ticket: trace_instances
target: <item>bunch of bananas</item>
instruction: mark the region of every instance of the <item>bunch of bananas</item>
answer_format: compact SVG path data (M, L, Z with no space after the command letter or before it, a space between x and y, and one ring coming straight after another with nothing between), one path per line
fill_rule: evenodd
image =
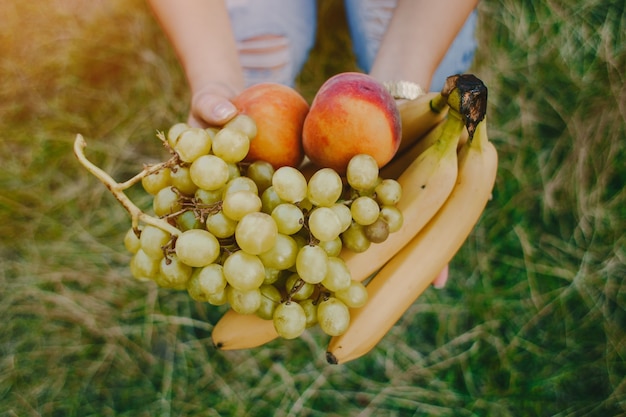
M366 305L350 311L351 322L346 332L330 339L325 356L330 364L342 364L368 353L386 334L447 265L461 247L478 221L489 199L495 182L498 160L496 149L487 136L486 112L487 90L482 81L470 74L450 76L442 91L424 94L415 99L398 102L403 128L403 139L396 158L381 170L382 177L396 178L403 188L403 195L398 205L404 216L404 227L384 241L363 253L344 251L341 255L350 269L353 279L367 283L368 301ZM229 309L216 324L212 333L213 344L219 349L228 350L258 347L278 337L272 322L253 315L243 315Z

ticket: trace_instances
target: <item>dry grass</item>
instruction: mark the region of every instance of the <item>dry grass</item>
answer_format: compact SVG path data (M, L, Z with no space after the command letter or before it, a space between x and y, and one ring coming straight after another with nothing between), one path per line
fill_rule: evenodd
M4 155L0 179L0 315L0 416L226 416L235 415L318 416L348 415L377 416L605 416L626 414L626 287L626 262L625 121L626 15L623 2L594 0L576 6L550 0L532 3L507 0L481 2L480 50L474 71L490 87L490 134L500 153L500 171L493 199L477 229L452 264L453 280L444 291L428 291L370 355L343 367L327 366L322 354L326 339L316 331L293 343L276 342L251 352L216 352L209 343L210 328L221 312L191 303L185 295L161 290L131 280L127 268L128 256L120 243L130 220L104 188L79 168L70 150L75 134L81 132L88 141L90 157L120 180L134 174L143 163L162 156L153 134L185 116L188 98L184 80L172 51L142 1L51 1L40 3L11 1L0 4L3 23L0 27L0 108ZM309 99L328 75L354 68L352 56L341 53L350 42L344 30L330 37L322 30L316 51L299 79L299 88ZM335 2L322 1L321 13L341 28L342 16ZM132 197L147 203L140 190L131 190Z

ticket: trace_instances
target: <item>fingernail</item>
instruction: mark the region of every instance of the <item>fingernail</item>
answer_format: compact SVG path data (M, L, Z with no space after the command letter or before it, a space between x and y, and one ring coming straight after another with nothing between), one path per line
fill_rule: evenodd
M213 110L213 114L216 120L220 121L228 119L235 115L237 111L236 107L232 103L228 102L223 102L215 106Z

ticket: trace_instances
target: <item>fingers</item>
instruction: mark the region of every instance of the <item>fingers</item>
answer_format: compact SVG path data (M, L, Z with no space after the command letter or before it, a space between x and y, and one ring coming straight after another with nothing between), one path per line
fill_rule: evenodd
M449 271L449 267L447 264L444 268L435 279L432 284L434 288L440 289L444 288L448 279Z
M190 115L188 121L189 126L205 128L209 126L219 126L223 125L237 114L238 110L232 102L223 95L210 92L201 92L194 95L192 99Z

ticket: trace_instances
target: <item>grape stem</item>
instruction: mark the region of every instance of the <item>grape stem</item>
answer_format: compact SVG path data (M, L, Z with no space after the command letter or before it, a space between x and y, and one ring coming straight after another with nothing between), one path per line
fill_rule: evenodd
M111 193L131 216L133 230L138 230L139 222L157 227L169 233L174 236L179 236L182 232L165 220L151 216L145 213L130 200L123 191L140 181L144 177L160 170L168 165L169 161L144 168L142 171L130 179L122 183L115 181L110 175L90 161L85 155L84 150L86 146L86 142L81 134L77 134L74 144L74 152L81 165L101 182L102 182Z

